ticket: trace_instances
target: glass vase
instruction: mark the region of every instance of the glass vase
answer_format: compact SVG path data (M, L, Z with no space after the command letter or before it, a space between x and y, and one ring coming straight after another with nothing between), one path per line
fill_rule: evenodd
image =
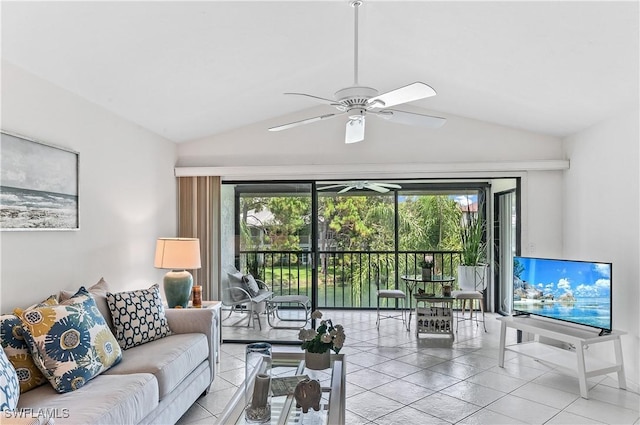
M259 342L246 345L245 366L245 420L249 423L261 423L270 422L271 416L271 401L270 390L271 378L272 348L271 344Z

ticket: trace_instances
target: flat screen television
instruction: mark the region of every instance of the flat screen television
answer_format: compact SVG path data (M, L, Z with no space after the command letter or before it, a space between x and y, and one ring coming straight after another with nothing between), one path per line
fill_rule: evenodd
M611 263L525 257L515 256L514 260L513 277L513 307L515 314L532 314L601 329L602 332L610 332L612 328L612 298L611 294L612 268Z

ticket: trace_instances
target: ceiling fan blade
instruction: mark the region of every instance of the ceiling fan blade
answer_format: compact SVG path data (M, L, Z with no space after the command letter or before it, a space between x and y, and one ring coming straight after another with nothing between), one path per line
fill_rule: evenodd
M338 194L341 194L349 191L354 188L353 187L353 186L348 186L338 192Z
M283 93L286 95L292 95L303 96L308 97L314 99L323 103L327 103L331 105L335 105L337 104L335 100L328 99L313 95L302 93L292 92Z
M340 113L330 113L332 114L327 114L316 117L306 119L278 126L272 127L267 130L271 131L279 131L307 124L318 121L332 118L338 115L343 115Z
M409 112L389 109L385 109L378 112L369 111L374 113L379 117L392 122L403 124L433 128L438 128L444 125L446 119L444 118Z
M365 185L366 189L367 188L380 193L385 193L389 192L389 189L386 188L374 183L373 183Z
M351 119L347 122L346 126L345 143L350 144L359 142L364 140L365 126L365 116L359 116L361 117Z
M401 186L397 184L387 183L377 183L377 182L373 184L375 184L382 187L397 189L401 189L402 188Z
M334 188L343 187L348 186L344 184L337 184L335 185L331 185L317 188L317 190L326 190Z
M435 90L427 84L420 82L416 82L400 88L399 88L369 99L367 103L373 107L377 107L382 108L410 102L436 95Z

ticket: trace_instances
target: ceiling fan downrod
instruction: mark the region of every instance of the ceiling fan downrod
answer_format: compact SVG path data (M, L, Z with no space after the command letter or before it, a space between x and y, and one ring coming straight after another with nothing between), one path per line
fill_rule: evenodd
M363 5L362 4L362 0L352 0L350 3L351 6L354 7L354 86L358 86L358 46L359 42L358 37L358 22L359 24L358 12L359 6Z

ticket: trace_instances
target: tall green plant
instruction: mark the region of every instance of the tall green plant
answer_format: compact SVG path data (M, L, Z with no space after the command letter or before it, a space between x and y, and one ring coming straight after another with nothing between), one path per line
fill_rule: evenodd
M462 258L462 265L467 266L476 266L485 261L486 255L486 243L484 239L486 226L484 221L480 214L482 210L482 205L478 205L478 211L476 215L467 210L466 222L462 223L460 231Z

